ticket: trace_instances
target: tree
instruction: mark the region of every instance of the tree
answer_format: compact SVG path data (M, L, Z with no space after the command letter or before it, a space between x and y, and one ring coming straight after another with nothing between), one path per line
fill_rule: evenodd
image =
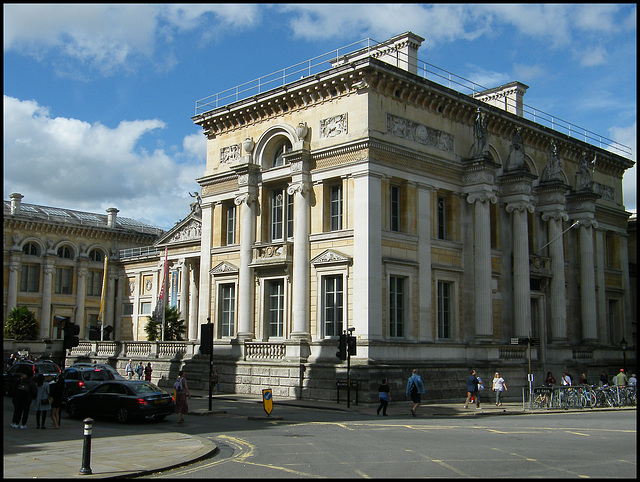
M35 318L35 314L26 307L14 307L9 314L4 329L4 336L7 338L12 338L16 340L34 340L38 339L39 331L39 323Z
M180 312L175 308L165 306L165 332L164 341L181 341L186 331L185 321L180 318ZM162 338L162 333L161 320L154 315L149 316L149 320L145 328L148 341L160 341Z

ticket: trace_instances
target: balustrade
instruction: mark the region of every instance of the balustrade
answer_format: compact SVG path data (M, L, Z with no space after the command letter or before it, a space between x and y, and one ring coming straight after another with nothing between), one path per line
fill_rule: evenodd
M284 343L267 343L245 342L244 360L255 359L267 359L271 360L282 359L285 357L285 347Z

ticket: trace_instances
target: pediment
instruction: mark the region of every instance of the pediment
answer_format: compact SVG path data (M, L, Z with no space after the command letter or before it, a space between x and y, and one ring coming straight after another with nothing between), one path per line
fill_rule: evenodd
M221 262L210 270L210 275L229 274L237 274L239 270L237 267L227 262Z
M315 257L311 260L311 265L341 264L351 264L352 258L344 255L336 251L331 250L327 249L319 255Z
M201 237L202 221L197 217L193 215L190 215L186 218L177 224L154 244L157 246L164 246L177 243L192 242L200 242Z

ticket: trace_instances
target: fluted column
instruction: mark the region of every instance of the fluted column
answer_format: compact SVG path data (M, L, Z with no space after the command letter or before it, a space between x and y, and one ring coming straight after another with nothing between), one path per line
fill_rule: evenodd
M20 258L19 254L12 254L10 258L9 267L9 277L7 299L7 307L6 316L17 306L18 280L18 275L20 271L21 267L20 262Z
M530 203L520 202L507 205L506 210L512 213L513 231L513 304L515 336L522 337L528 336L531 330L530 274L529 265L529 255L527 211L533 212L533 207Z
M250 339L254 338L253 322L254 288L253 271L250 265L252 258L252 248L255 237L255 226L257 214L257 196L253 193L245 193L235 197L235 204L240 207L240 262L238 278L238 332L237 336L239 340Z
M291 338L309 338L309 295L310 286L309 257L310 248L309 244L310 224L310 203L309 199L311 194L310 183L306 180L301 180L289 185L287 191L289 195L294 195L294 240L293 255L292 304L293 330L291 334Z
M551 341L567 341L567 333L566 298L565 280L564 253L562 230L562 220L568 220L567 214L553 216L543 215L542 220L548 221L549 233L549 252L551 260L551 269L553 276L550 283L550 295Z
M191 298L187 293L187 298L184 303L189 303L188 314L189 312L188 323L188 339L193 341L198 339L200 335L198 327L198 305L197 305L199 296L197 280L199 279L198 274L197 267L191 265L191 272L190 277L188 274L189 282L189 291L191 294Z
M211 277L210 273L211 267L211 259L212 235L213 205L209 202L205 202L201 203L202 215L201 242L200 250L199 279L199 291L201 295L197 298L198 304L197 314L192 313L192 316L196 316L198 321L198 325L207 323L207 317L209 317L211 312Z
M493 332L492 287L492 278L490 216L490 209L489 200L496 202L495 194L475 193L466 197L468 202L474 204L474 282L475 328L476 336L480 337L484 336L491 337Z
M185 258L180 260L181 265L180 282L180 307L181 317L185 322L189 322L189 339L191 339L191 334L192 332L190 324L189 315L189 269L188 262Z
M593 227L597 226L595 221L581 221L579 226L580 246L580 276L582 335L582 341L593 341L597 340L597 312L596 299L595 280L593 238Z
M51 308L53 276L55 272L55 266L45 257L44 270L42 303L41 320L40 318L41 335L46 338L49 334L44 331L50 325L51 315Z
M88 274L88 269L82 263L77 270L77 282L76 305L76 318L75 323L84 330L85 321L84 317L85 313L86 279Z

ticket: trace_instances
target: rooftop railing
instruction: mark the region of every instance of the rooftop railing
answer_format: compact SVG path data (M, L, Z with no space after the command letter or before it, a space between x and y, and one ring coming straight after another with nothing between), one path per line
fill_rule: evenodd
M145 247L139 247L135 248L123 249L119 250L119 259L145 256L154 256L159 254L159 250L155 247L151 246Z
M195 110L195 116L241 100L248 98L303 78L311 76L331 68L333 62L343 56L356 52L372 51L380 42L367 38L272 73L196 101ZM625 145L564 120L529 105L522 104L522 116L526 119L614 153L630 157L633 149ZM477 83L429 63L418 59L418 75L464 94L473 96L489 89Z

